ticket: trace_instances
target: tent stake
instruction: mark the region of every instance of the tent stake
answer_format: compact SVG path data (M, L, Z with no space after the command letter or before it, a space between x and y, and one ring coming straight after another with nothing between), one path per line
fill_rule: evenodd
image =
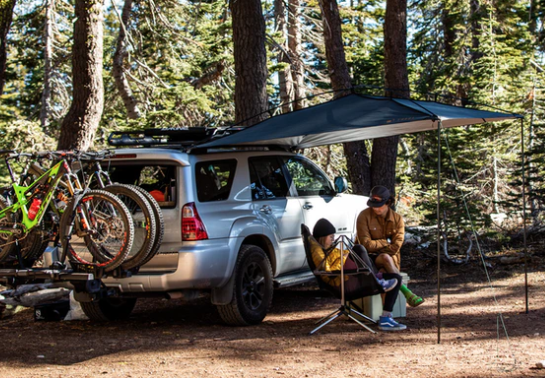
M441 340L441 306L440 302L441 288L440 263L441 262L440 243L441 227L440 204L440 198L441 194L440 190L441 180L441 133L442 123L439 118L437 132L438 154L437 152L438 160L437 187L437 286L437 343L440 344Z
M524 262L525 289L525 311L527 315L529 312L529 307L528 284L527 251L527 241L526 218L526 201L525 188L526 184L525 171L525 166L526 162L525 155L524 132L524 121L525 120L521 119L521 134L522 174L522 185L523 219L523 240Z

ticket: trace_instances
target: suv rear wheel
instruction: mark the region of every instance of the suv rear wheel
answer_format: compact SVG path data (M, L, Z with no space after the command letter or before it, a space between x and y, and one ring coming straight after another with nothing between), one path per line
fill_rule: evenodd
M218 305L218 310L221 317L227 324L238 326L254 325L260 323L265 317L272 303L273 291L273 281L271 264L265 252L259 247L252 245L242 245L235 268L234 287L233 297L231 303L224 305Z
M137 298L119 298L105 297L107 298L102 298L96 301L88 302L80 302L83 312L88 316L90 320L99 321L107 321L127 319L130 315L136 304Z

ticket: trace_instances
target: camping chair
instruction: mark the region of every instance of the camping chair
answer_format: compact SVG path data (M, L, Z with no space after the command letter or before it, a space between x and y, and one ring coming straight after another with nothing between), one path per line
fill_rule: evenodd
M373 319L363 314L362 310L351 301L368 296L384 293L384 291L373 272L357 254L353 250L354 244L347 236L341 235L328 250L324 249L315 239L306 225L302 224L301 229L305 251L308 263L319 284L320 288L332 293L335 297L341 300L339 308L324 317L315 323L320 325L309 333L312 334L342 315L346 315L350 319L374 334L376 332L353 316L353 313L366 320L374 324L377 323ZM342 250L348 250L350 259L354 263L346 270L343 265L339 271L324 271L322 266L326 258L336 247ZM345 293L345 280L358 280L358 289L354 290L349 293ZM312 258L312 251L318 248L318 252L323 255L322 261L317 267ZM332 281L340 281L340 285L333 285Z

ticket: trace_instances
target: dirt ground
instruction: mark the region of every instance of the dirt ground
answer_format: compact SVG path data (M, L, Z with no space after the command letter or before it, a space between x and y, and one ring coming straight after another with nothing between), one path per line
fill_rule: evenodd
M491 274L493 289L488 285L483 269L473 262L470 266L442 266L440 344L437 331L437 279L433 260L407 259L404 268L412 278L410 287L427 299L421 307L407 309L407 318L398 320L408 326L407 331L373 334L344 318L335 321L311 337L309 333L315 322L338 306L338 301L313 287L301 287L276 291L270 315L258 326L239 328L223 326L215 308L205 300L186 304L171 300L151 299L141 300L129 321L98 324L87 321L34 322L32 310L23 311L0 321L0 335L3 347L0 352L0 377L209 377L521 377L544 377L545 369L537 369L535 364L545 360L545 296L542 291L545 283L545 260L542 253L533 257L529 266L529 314L525 313L524 265L503 265L492 262ZM502 314L507 332L502 327L498 313Z

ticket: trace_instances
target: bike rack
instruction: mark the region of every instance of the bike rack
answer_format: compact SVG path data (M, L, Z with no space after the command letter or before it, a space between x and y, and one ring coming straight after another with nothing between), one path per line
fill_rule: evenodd
M68 282L72 285L75 298L79 301L91 301L110 296L114 296L118 293L114 290L103 285L102 278L110 276L118 278L124 278L132 276L132 272L118 268L110 272L104 272L104 268L98 268L72 262L70 269L56 268L52 267L48 268L18 268L0 269L0 279L5 279L7 286L16 287L22 284L32 283L28 281L50 280L54 282Z
M13 278L49 279L59 281L87 281L96 279L92 273L78 273L71 270L66 270L43 268L29 268L27 269L0 269L0 277Z

